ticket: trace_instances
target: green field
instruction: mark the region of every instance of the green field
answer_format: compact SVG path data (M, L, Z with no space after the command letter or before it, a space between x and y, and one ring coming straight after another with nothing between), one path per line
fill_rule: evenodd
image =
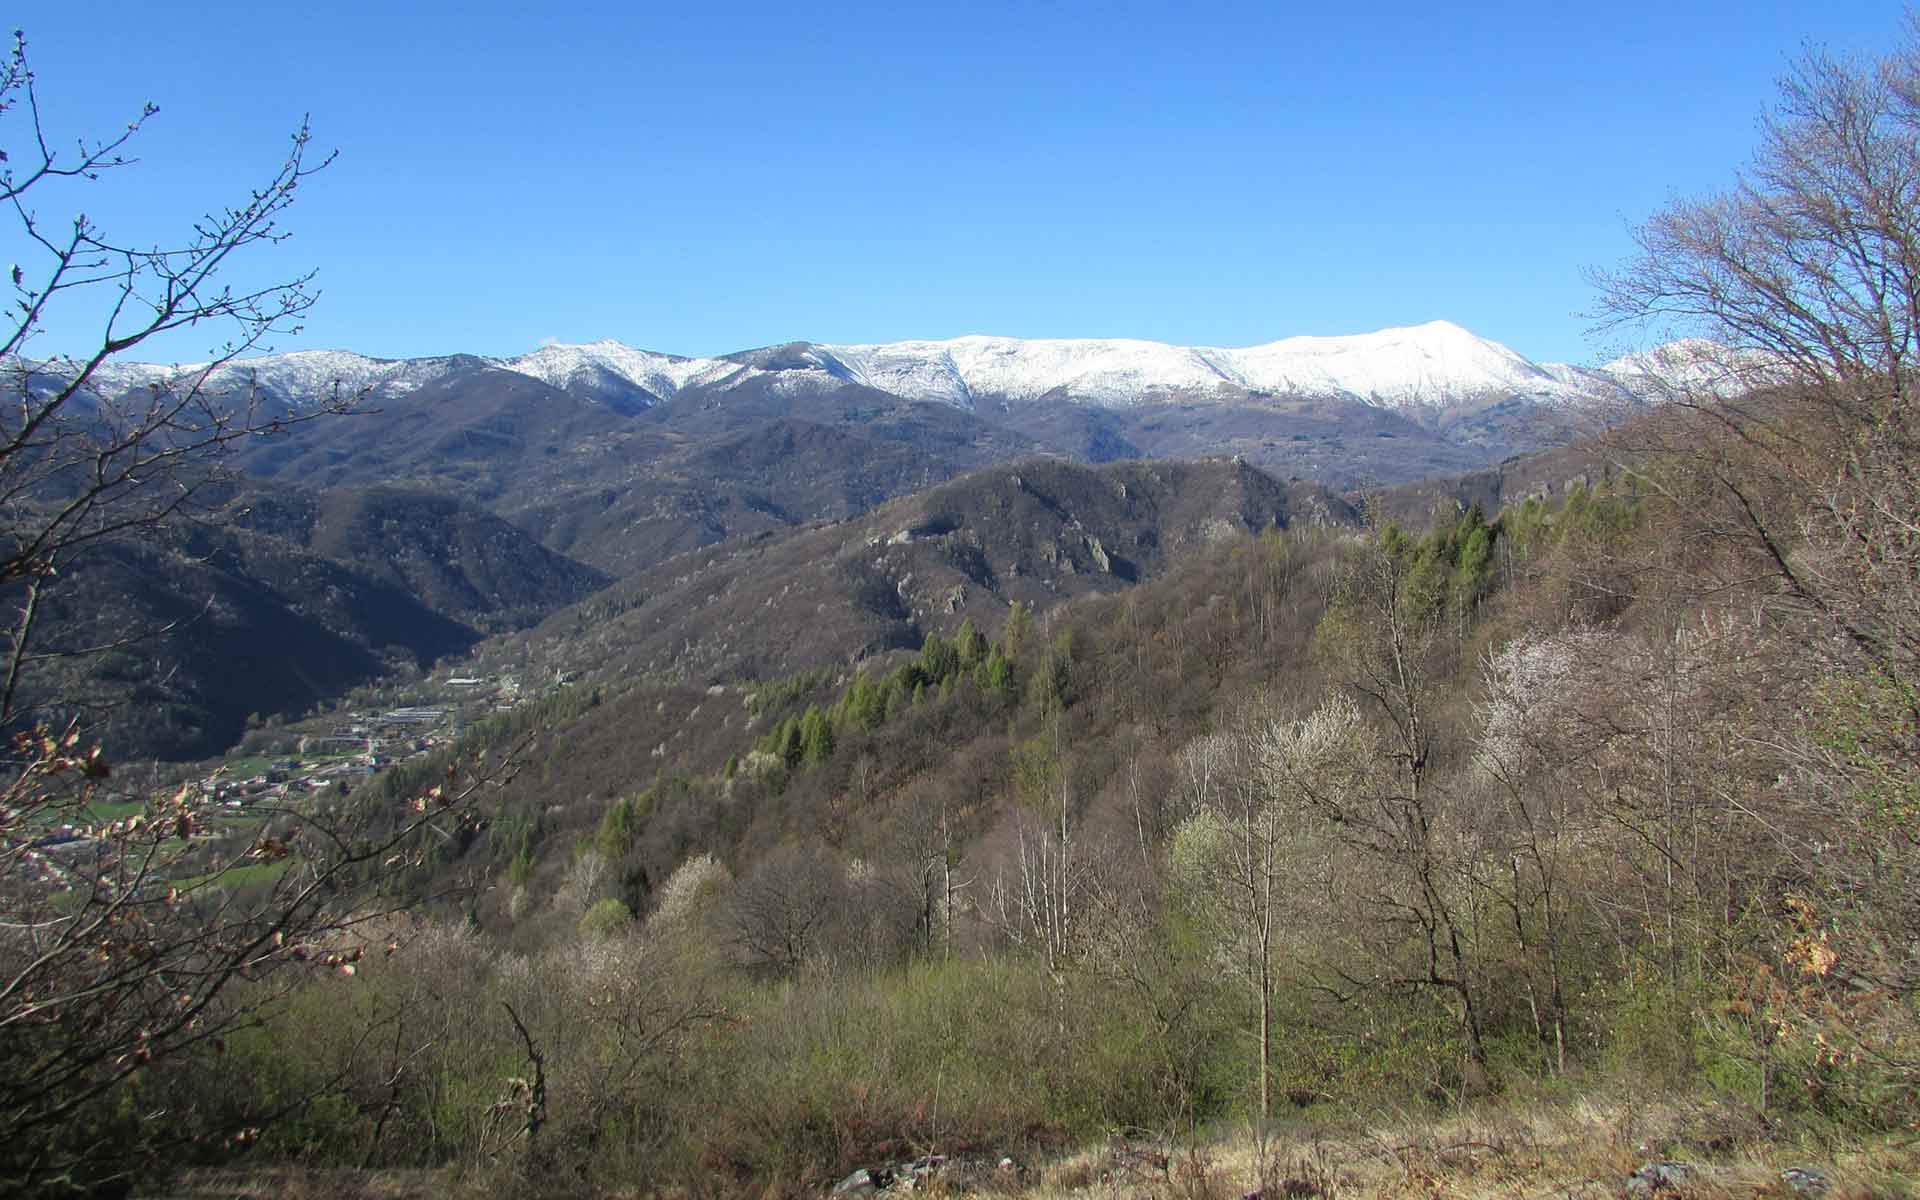
M209 886L228 890L275 881L285 873L290 863L289 858L272 862L251 864L232 867L225 870L176 880L174 885L181 893L189 893L196 889Z

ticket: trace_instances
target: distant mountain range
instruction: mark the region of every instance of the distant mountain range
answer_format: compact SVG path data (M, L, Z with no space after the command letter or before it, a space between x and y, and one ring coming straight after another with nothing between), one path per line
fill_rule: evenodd
M486 476L535 439L570 460L565 486L610 467L616 473L690 437L745 432L768 420L803 420L894 443L902 426L942 426L941 446L907 442L959 470L1032 452L1088 461L1236 455L1275 472L1348 489L1484 468L1516 453L1558 445L1709 373L1701 345L1682 345L1593 367L1537 362L1447 321L1345 337L1294 337L1248 348L1185 347L1128 339L1022 339L980 336L867 345L794 342L705 359L638 350L614 341L548 346L509 359L467 354L385 361L343 351L298 351L222 365L108 363L94 377L99 394L112 396L204 372L206 389L296 410L339 395L385 411L404 401L410 425L362 421L348 446L335 437L323 464L331 480L370 484L392 479L396 452L410 446L409 477L446 479L439 458L450 452ZM311 476L316 439L303 436L255 462ZM937 463L915 473L922 487L941 473ZM468 493L507 514L469 480ZM954 456L955 438L978 449Z
M1634 399L1657 387L1658 358L1639 354L1598 368L1536 362L1447 321L1436 322L1345 337L1293 337L1249 348L1185 347L1133 339L1027 339L981 336L862 345L791 343L712 358L687 357L636 349L614 341L548 346L508 359L463 354L398 360L376 359L344 351L300 351L237 361L216 370L207 382L215 392L257 386L263 394L292 404L340 391L387 399L461 372L491 367L530 376L564 392L633 412L693 391L723 391L761 377L781 377L789 386L818 388L832 381L861 385L909 400L943 403L971 411L1052 401L1119 409L1166 402L1235 402L1251 397L1345 400L1433 418L1516 399L1556 406ZM103 390L127 389L204 370L204 364L113 363L97 375Z
M308 423L238 448L244 480L219 532L103 553L64 579L77 637L93 626L184 630L151 655L76 661L48 694L134 697L115 719L114 742L132 752L196 755L227 744L248 714L297 711L400 663L427 664L517 629L543 660L585 669L589 660L713 678L766 674L903 647L971 612L984 622L1017 598L1037 605L1153 575L1200 529L1255 529L1305 516L1338 524L1355 520L1348 492L1468 473L1476 499L1538 482L1500 466L1513 455L1562 444L1702 376L1698 346L1588 368L1538 363L1445 321L1351 337L1297 337L1245 349L1179 347L1144 341L969 338L870 345L792 343L713 358L675 357L608 342L549 346L509 359L462 355L386 361L341 351L296 351L219 366L107 363L92 378L92 396L108 401L170 383L298 412L337 397L359 399L358 414ZM63 367L34 364L26 386L53 387ZM806 623L764 621L771 611L811 613ZM1545 482L1588 468L1543 466ZM1194 467L1121 460L1216 460Z

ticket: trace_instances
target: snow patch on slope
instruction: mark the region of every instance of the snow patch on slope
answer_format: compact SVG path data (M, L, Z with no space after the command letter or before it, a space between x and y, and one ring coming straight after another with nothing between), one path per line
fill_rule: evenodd
M507 360L477 356L443 356L395 360L376 359L345 351L322 350L300 351L242 359L216 367L201 363L167 365L117 362L103 363L92 375L93 390L108 397L156 386L179 389L197 386L211 395L244 395L256 389L263 398L295 406L326 402L333 398L382 400L396 397L464 369L491 367L513 371L564 390L572 383L581 383L588 393L606 375L623 379L662 399L686 387L723 378L741 368L722 360L688 358L633 349L615 341L604 341L583 345L551 345ZM57 362L40 365L49 375L60 376L72 367Z
M934 400L971 408L976 396L992 396L1025 403L1058 392L1079 402L1105 406L1134 405L1153 394L1187 390L1210 390L1227 381L1197 350L1160 343L1125 339L1017 339L974 335L942 342L911 341L887 344L822 347L851 368L862 383L911 399Z

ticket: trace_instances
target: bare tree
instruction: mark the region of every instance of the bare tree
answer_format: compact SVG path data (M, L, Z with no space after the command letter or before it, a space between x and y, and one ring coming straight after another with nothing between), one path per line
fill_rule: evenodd
M1061 720L1056 710L1049 723L1049 733L1024 742L1013 750L1013 779L1016 801L1012 815L1017 876L1009 882L1004 873L996 878L989 903L995 924L1012 943L1037 950L1058 985L1083 948L1086 920L1097 873L1097 851L1085 845L1071 783L1070 765L1061 743Z
M1774 581L1785 603L1825 623L1862 662L1905 696L1911 719L1920 715L1920 467L1920 423L1915 420L1916 355L1920 355L1920 17L1903 47L1874 63L1854 63L1810 52L1784 81L1751 166L1722 194L1672 203L1637 231L1640 255L1617 271L1598 273L1605 328L1639 327L1712 339L1692 345L1659 446L1693 466L1683 479L1696 488L1676 497L1707 531L1747 552L1729 571L1759 569Z
M1592 825L1576 799L1580 790L1568 779L1605 740L1591 736L1574 715L1579 668L1616 651L1606 634L1577 628L1552 635L1525 633L1482 657L1473 767L1490 792L1488 863L1480 882L1511 923L1516 962L1530 1017L1550 1072L1563 1073L1567 1067L1569 1032L1568 964L1576 889L1572 880L1575 854Z
M478 1158L495 1160L537 1177L577 1167L580 1147L592 1148L615 1124L625 1124L629 1153L666 1134L660 1097L685 1084L678 1062L695 1030L726 1017L707 972L694 969L672 943L630 930L618 936L570 939L529 958L503 957L473 999L495 999L505 1007L532 1071L507 1083L472 1149Z
M1920 346L1920 18L1912 18L1902 46L1872 62L1807 53L1784 79L1752 163L1724 193L1670 204L1639 230L1640 254L1619 270L1599 275L1605 323L1704 336L1722 347L1703 356L1713 370L1691 372L1645 442L1626 460L1697 550L1687 563L1696 591L1717 604L1736 596L1752 606L1750 625L1770 635L1771 675L1799 680L1794 703L1764 728L1749 724L1740 739L1761 781L1794 781L1792 786L1730 788L1725 803L1780 833L1786 857L1797 864L1795 921L1773 927L1777 965L1798 991L1780 1009L1822 1044L1843 1044L1862 1061L1889 1067L1907 1088L1920 1076L1920 1035L1860 1014L1901 1011L1920 989L1916 795L1920 795L1920 418L1915 402ZM1795 808L1802 798L1812 798L1819 820Z
M737 884L729 900L729 923L732 941L748 965L788 976L818 962L830 948L830 937L849 891L845 872L830 849L821 845L806 847L787 843L771 852Z
M961 874L962 847L951 822L945 796L910 790L892 797L893 807L886 821L878 827L866 876L856 889L870 898L872 932L884 934L894 925L907 936L904 942L897 936L887 939L928 959L951 957L954 917L971 878Z
M314 300L310 274L260 287L234 287L226 278L238 258L288 236L281 222L304 182L332 159L310 160L308 127L300 125L281 164L235 205L202 215L177 242L143 246L117 239L83 215L57 222L38 211L37 202L59 202L134 164L127 147L158 110L150 103L117 135L64 148L44 123L24 37L17 32L0 75L0 204L9 216L25 257L9 267L11 302L0 330L0 588L15 611L0 641L0 723L19 718L25 676L43 657L110 648L43 645L45 603L74 557L92 546L152 529L203 509L222 462L238 444L349 407L354 397L332 393L298 407L268 406L251 386L232 386L234 359L295 331ZM159 375L115 370L115 361L157 337L182 330L207 331L220 342L206 362ZM50 319L63 310L104 314L95 336L75 352L39 361L29 353Z
M1344 567L1329 613L1317 635L1317 650L1333 676L1354 698L1351 735L1342 749L1331 741L1306 739L1308 731L1331 719L1324 708L1298 727L1277 726L1264 757L1269 786L1291 795L1295 809L1331 826L1338 841L1381 872L1379 886L1359 896L1376 914L1380 928L1403 934L1419 951L1420 967L1386 981L1395 987L1417 989L1452 1001L1471 1070L1486 1066L1479 998L1470 956L1472 929L1459 892L1464 869L1449 823L1447 805L1434 777L1439 748L1436 694L1441 656L1447 652L1443 616L1410 586L1411 546L1392 526L1373 532ZM1319 746L1303 758L1297 746Z
M1189 816L1175 835L1170 861L1177 892L1254 999L1257 1010L1257 1098L1262 1125L1271 1115L1278 926L1284 911L1308 908L1308 889L1297 886L1293 864L1305 841L1292 814L1262 782L1255 761L1260 730L1249 722L1204 735L1183 746L1176 759Z
M278 166L234 204L203 215L178 240L145 247L115 238L84 216L56 222L35 207L98 185L133 164L126 149L157 110L150 104L113 137L68 143L45 123L24 38L18 33L0 71L0 206L10 217L23 257L8 269L11 302L0 328L0 596L13 610L0 639L0 726L8 729L0 802L0 1069L0 1176L27 1189L124 1177L179 1143L217 1141L234 1130L197 1127L187 1118L133 1120L147 1080L263 1020L307 970L353 973L368 922L409 902L410 875L441 845L464 837L476 797L511 770L511 755L490 756L400 806L327 796L256 809L265 823L242 829L222 828L207 792L191 784L131 815L101 812L109 760L70 719L29 698L31 673L48 656L93 653L129 642L82 646L48 623L49 599L79 555L118 540L148 536L205 509L237 444L350 406L338 392L303 406L270 408L251 385L232 385L234 359L296 329L313 300L310 274L261 288L228 283L237 261L286 237L281 221L305 181L327 161L313 161L304 123ZM167 372L127 371L114 361L165 334L189 330L224 339L206 363ZM59 311L99 314L97 334L78 352L38 360L29 353Z

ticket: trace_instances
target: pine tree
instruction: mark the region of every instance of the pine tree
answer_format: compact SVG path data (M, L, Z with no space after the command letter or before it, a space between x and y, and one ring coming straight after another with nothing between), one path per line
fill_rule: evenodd
M798 726L798 735L800 746L800 761L807 766L814 766L825 762L832 756L835 746L833 729L824 712L814 705L809 705L802 716Z

